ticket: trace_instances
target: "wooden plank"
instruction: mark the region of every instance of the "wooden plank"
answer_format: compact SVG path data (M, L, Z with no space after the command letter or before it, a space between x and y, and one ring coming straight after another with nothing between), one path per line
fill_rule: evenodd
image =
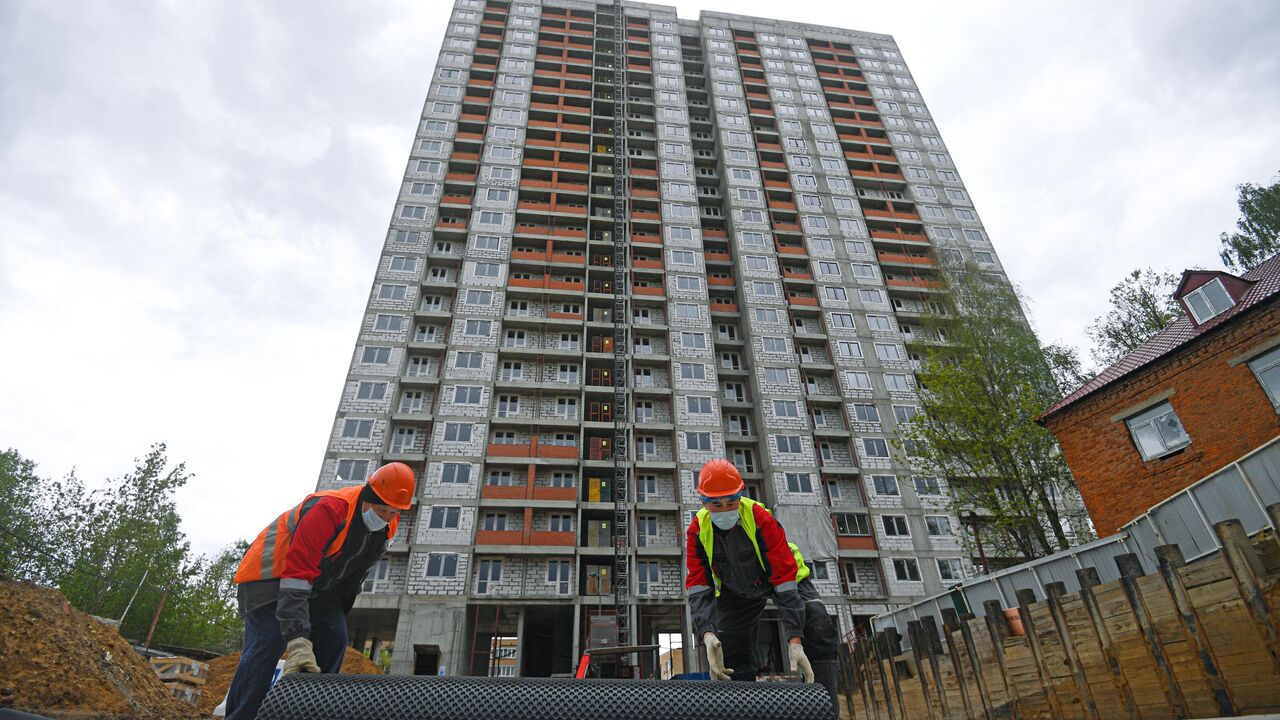
M880 684L885 700L885 705L888 711L889 720L896 720L897 716L889 684L884 667L884 661L888 647L882 632L877 632L872 637L870 648Z
M1280 676L1280 624L1268 602L1258 577L1265 572L1260 559L1254 550L1241 524L1236 520L1227 520L1214 524L1214 530L1222 547L1222 553L1236 586L1271 657L1273 669Z
M1059 718L1064 717L1061 700L1054 688L1041 639L1041 632L1037 627L1032 607L1037 602L1034 590L1023 588L1015 592L1018 603L1018 612L1022 622L1026 640L1032 656L1040 684L1044 690L1052 716Z
M938 717L932 700L930 696L930 689L921 660L922 655L928 652L927 642L921 637L921 627L918 620L912 620L907 623L908 636L912 647L911 657L920 685L920 696L928 717L932 720Z
M1162 646L1152 623L1142 595L1138 588L1138 580L1143 573L1137 556L1131 553L1116 556L1115 560L1121 576L1120 582L1139 633L1142 637L1150 658L1156 666L1156 673L1161 685L1161 689L1167 704L1177 719L1185 718L1189 716L1183 694L1169 665Z
M1005 693L1010 706L1011 716L1016 719L1022 717L1022 702L1015 683L1011 682L1005 663L1004 644L1004 639L1008 632L1008 627L1003 615L1003 608L999 601L991 600L984 602L985 620L994 658L997 664L996 668L1001 679Z
M943 718L950 719L951 714L938 657L942 652L941 644L936 623L932 616L925 616L920 619L920 634L922 639L927 646L928 653L926 657L937 689L939 706Z
M1209 683L1217 713L1222 716L1234 716L1237 711L1226 682L1220 671L1209 640L1195 607L1191 602L1178 570L1185 566L1185 559L1177 545L1163 545L1155 548L1160 576L1164 583L1184 635L1194 647L1201 671Z
M982 707L984 720L992 720L992 698L986 682L982 667L978 661L978 653L968 621L952 614L948 615L944 609L944 619L947 625L960 631L960 642L963 646L965 655L973 672L975 684L979 695L979 700ZM949 632L948 638L954 642L955 638L955 632ZM955 658L958 664L962 664L962 659L957 654Z
M1064 651L1063 656L1076 684L1079 696L1083 703L1086 716L1094 720L1100 720L1098 709L1084 672L1076 642L1070 631L1061 601L1067 592L1062 582L1053 582L1045 586L1049 611Z
M966 655L969 655L968 646L961 634L961 643L956 644L956 630L959 629L960 619L955 610L946 607L942 611L942 637L947 645L947 655L951 660L951 670L955 672L957 686L960 692L960 702L963 703L965 720L975 720L972 700L969 700L969 684L964 675L964 657L960 656L959 644L966 644ZM987 702L983 699L983 720L991 720L991 712L987 712ZM977 666L974 666L974 675L978 676Z

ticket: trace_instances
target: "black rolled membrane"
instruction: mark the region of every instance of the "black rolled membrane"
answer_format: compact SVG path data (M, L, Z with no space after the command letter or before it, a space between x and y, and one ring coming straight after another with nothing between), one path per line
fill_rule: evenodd
M811 683L776 683L592 679L390 676L296 673L285 677L272 688L259 711L258 720L719 720L834 720L833 707L823 686Z

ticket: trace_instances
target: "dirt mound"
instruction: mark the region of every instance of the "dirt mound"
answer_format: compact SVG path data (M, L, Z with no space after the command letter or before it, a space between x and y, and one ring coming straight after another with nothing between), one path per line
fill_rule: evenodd
M231 683L240 658L240 653L233 653L213 659L209 663L208 679L199 704L199 711L203 713L211 713L216 706L221 703ZM381 674L380 668L359 652L352 648L347 648L341 672L345 674Z
M0 707L46 714L151 719L187 717L194 714L192 706L172 696L141 656L112 628L71 607L59 591L0 579Z

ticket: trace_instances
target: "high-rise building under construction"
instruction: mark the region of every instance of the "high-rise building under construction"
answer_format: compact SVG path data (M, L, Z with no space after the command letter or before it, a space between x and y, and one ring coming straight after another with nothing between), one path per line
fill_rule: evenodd
M360 481L383 461L405 461L419 475L419 497L349 617L353 642L391 650L392 672L540 676L570 672L581 650L594 642L693 647L683 591L684 529L698 507L695 477L703 462L724 456L741 469L750 496L766 502L799 545L843 632L890 606L939 591L972 571L943 480L914 470L896 429L915 414L920 347L934 340L921 322L940 288L935 262L944 254L1002 272L960 177L892 36L711 12L683 21L672 7L635 2L456 0L376 272L318 484L323 489ZM766 614L760 652L781 667L781 632ZM658 676L657 651L630 656L643 676Z

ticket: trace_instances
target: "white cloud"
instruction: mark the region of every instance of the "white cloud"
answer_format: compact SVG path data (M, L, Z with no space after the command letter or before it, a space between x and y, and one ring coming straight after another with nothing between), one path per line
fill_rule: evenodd
M16 447L54 475L76 466L88 481L121 473L157 439L198 474L180 498L188 532L201 551L253 533L314 485L383 236L447 18L448 3L403 2L377 6L233 1L218 3L0 3L0 336L8 340L0 359L0 444ZM1216 263L1216 236L1235 222L1234 183L1271 178L1280 149L1273 119L1280 114L1280 4L1260 2L1022 3L807 3L780 11L775 1L680 2L682 18L710 9L895 34L1011 277L1028 291L1038 326L1048 338L1083 343L1083 327L1105 308L1107 288L1133 266L1181 267Z

